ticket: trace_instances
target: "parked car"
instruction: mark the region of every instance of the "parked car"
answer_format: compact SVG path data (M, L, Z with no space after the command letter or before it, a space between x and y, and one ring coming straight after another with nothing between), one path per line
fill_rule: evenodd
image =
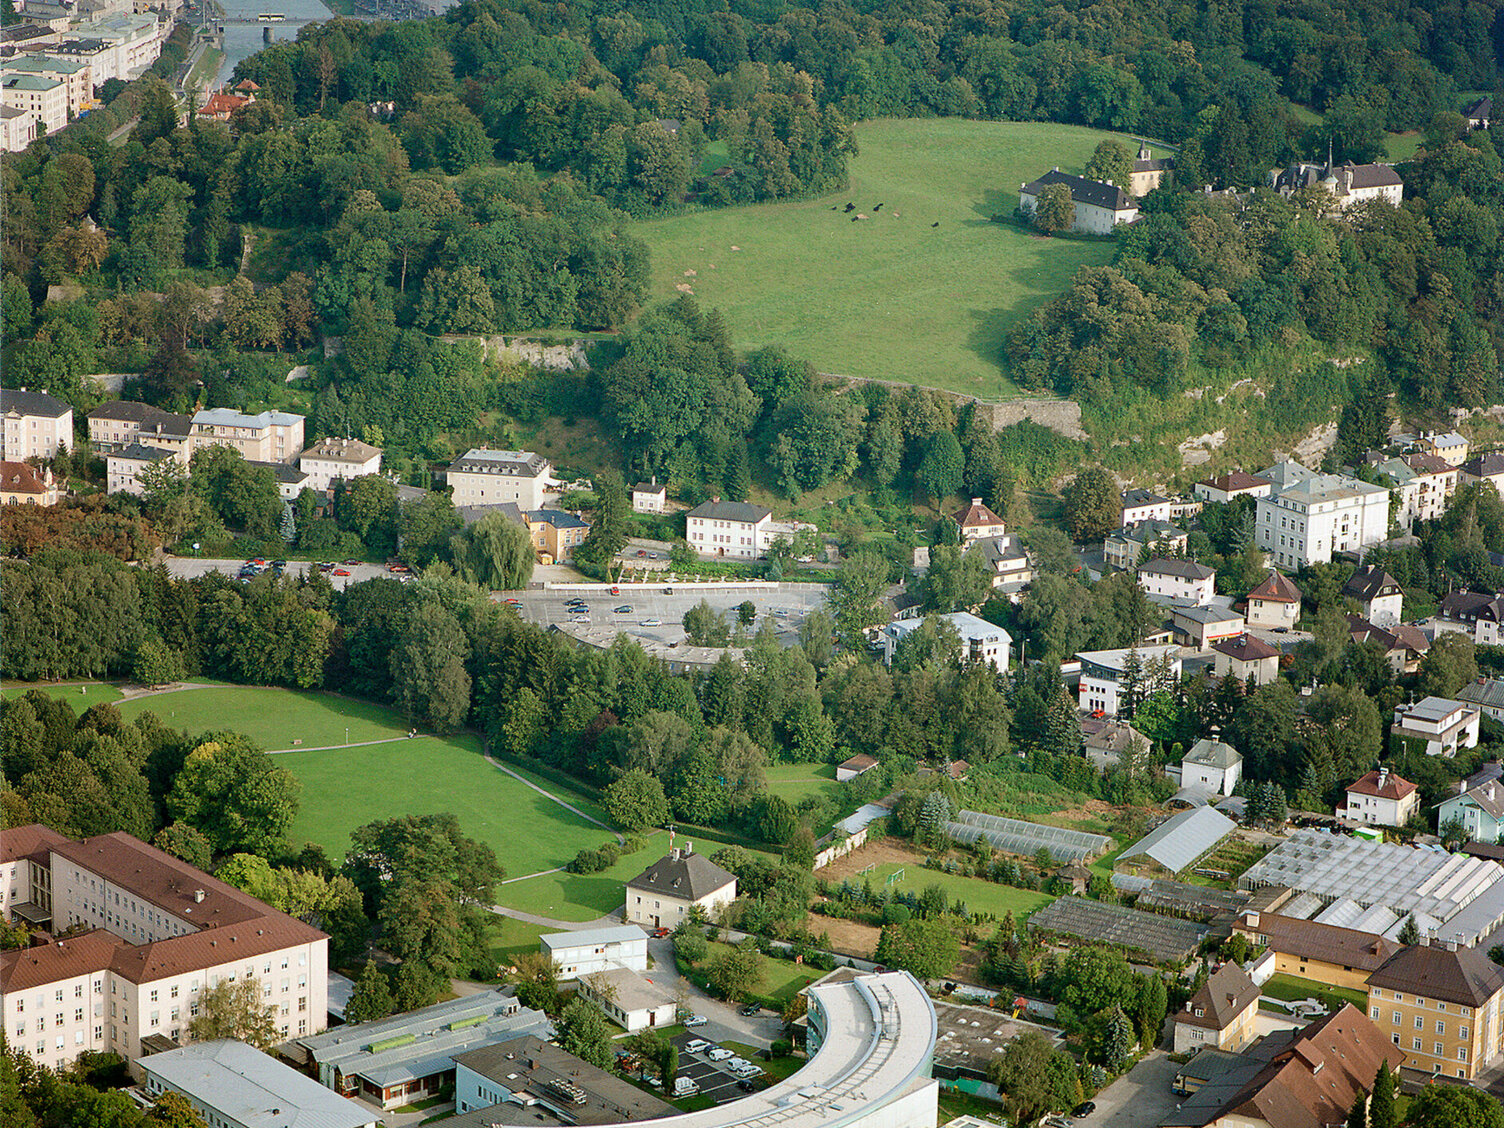
M649 559L653 560L657 560L659 558L659 554L655 552L650 552L648 555Z
M696 1038L686 1043L684 1047L685 1052L691 1054L698 1054L709 1048L713 1044L702 1039Z
M614 596L620 595L620 590L619 586L613 585L610 589L610 594Z
M705 1025L708 1021L707 1017L697 1014L691 1014L683 1020L683 1025L689 1028L693 1028Z
M706 1055L711 1061L720 1062L726 1061L734 1056L733 1052L720 1046L716 1046L709 1050Z
M660 927L652 931L652 937L661 939L667 937L671 934L671 930L665 927Z
M648 552L644 549L640 549L635 553L639 557L646 557Z
M670 595L674 594L674 588L671 586L666 586L663 590L664 594Z
M1096 1106L1094 1102L1090 1101L1086 1101L1074 1108L1071 1114L1073 1118L1083 1118L1091 1116L1096 1110Z
M699 1093L699 1086L691 1077L681 1076L675 1079L672 1092L673 1097L682 1097Z
M342 567L334 568L332 575L340 577L348 577L352 575L349 569Z
M739 1008L739 1014L743 1016L751 1016L759 1014L762 1010L761 1005L750 1003Z
M508 598L503 601L506 605L516 607L521 606L521 601L515 598Z
M725 1068L738 1075L744 1074L750 1070L755 1070L757 1067L745 1059L738 1056L734 1056L725 1063Z
M652 618L647 619L641 620L639 625L646 627L655 627L663 625L662 619Z
M614 614L631 614L634 610L631 605L621 605L614 609Z
M755 1091L756 1087L753 1081L749 1079L744 1078L737 1081L737 1088L744 1092L750 1093Z
M350 567L356 566L362 563L362 561L353 558L351 559L347 559L342 562L345 566Z
M333 570L336 565L334 562L320 561L317 566L319 571L324 572L329 572Z

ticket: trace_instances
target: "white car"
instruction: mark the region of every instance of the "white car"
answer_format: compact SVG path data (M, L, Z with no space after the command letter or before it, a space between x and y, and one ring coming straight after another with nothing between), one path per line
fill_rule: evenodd
M684 1048L685 1052L691 1054L700 1054L714 1044L702 1039L694 1039L687 1043Z
M705 1025L708 1021L707 1017L697 1014L689 1014L683 1021L683 1025L689 1028Z
M716 1046L709 1050L706 1056L712 1061L718 1062L725 1061L733 1057L733 1052L720 1046Z
M640 621L639 625L645 627L653 627L662 626L664 622L660 619L654 618L648 618Z

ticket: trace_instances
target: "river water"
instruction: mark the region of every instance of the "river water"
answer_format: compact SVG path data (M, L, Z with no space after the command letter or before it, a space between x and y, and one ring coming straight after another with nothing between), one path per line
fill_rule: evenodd
M300 25L295 23L265 25L247 24L226 24L224 35L224 57L215 85L227 84L237 63L266 47L263 37L263 26L270 27L275 41L288 41L296 38ZM280 12L290 20L323 20L331 18L331 10L319 0L220 0L226 19L255 19L261 12Z

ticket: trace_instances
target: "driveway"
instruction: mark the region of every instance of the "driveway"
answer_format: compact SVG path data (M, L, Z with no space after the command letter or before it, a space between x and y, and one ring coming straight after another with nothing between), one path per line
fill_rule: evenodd
M1163 1118L1178 1107L1177 1099L1171 1090L1171 1083L1179 1068L1164 1051L1156 1050L1145 1057L1128 1073L1097 1094L1094 1099L1097 1109L1090 1117L1074 1119L1074 1125L1108 1128L1155 1128Z
M679 999L682 1006L706 1018L708 1023L690 1030L691 1036L719 1043L725 1040L737 1041L765 1049L782 1036L783 1024L780 1016L765 1010L754 1016L741 1016L735 1007L713 997L679 974L674 959L671 938L650 938L648 944L653 967L647 974L654 983Z

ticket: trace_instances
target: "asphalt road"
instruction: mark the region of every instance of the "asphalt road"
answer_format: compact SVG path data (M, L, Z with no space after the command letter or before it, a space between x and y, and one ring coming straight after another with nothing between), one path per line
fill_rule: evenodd
M637 588L624 587L617 597L605 592L576 593L532 590L497 593L495 598L516 599L519 613L526 620L545 626L585 620L592 626L616 626L621 632L666 643L684 641L683 616L703 599L719 612L729 612L728 619L734 619L738 605L749 600L757 607L757 618L747 632L752 635L768 617L781 637L795 636L809 611L824 604L827 590L823 585L781 584L777 589L716 588L705 590L676 587L668 595L668 585ZM589 611L582 615L571 614L565 602L576 597L584 599Z
M1097 1108L1091 1116L1072 1120L1079 1128L1153 1128L1167 1115L1175 1110L1179 1100L1171 1090L1171 1083L1179 1068L1165 1052L1156 1050L1145 1057L1131 1070L1094 1097Z

